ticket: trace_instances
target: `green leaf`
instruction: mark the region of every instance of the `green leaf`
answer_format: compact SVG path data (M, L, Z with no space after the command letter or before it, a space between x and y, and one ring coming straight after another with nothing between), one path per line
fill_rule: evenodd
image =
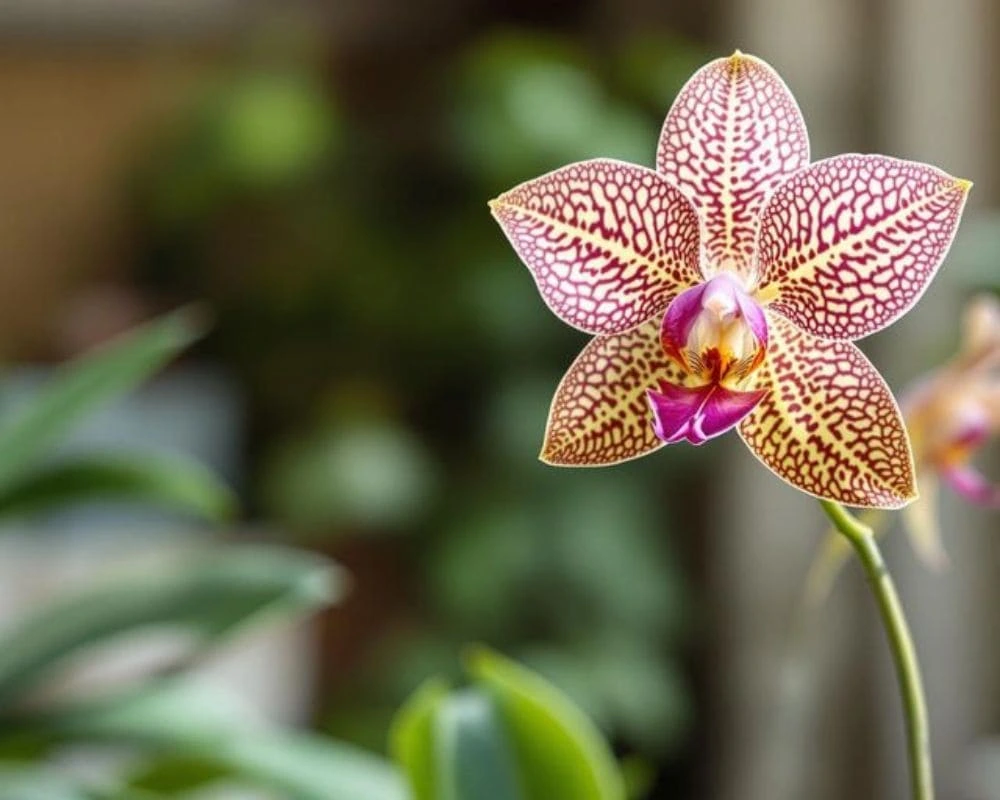
M67 775L61 774L49 766L27 767L8 765L0 765L0 800L163 800L162 795L154 795L142 790L108 783L104 781L97 785L74 779Z
M633 755L624 759L621 763L621 770L627 790L627 796L629 800L644 800L652 791L656 781L656 768L654 764L640 756Z
M46 453L51 446L62 439L85 416L111 400L128 392L155 373L203 334L204 328L203 316L193 308L184 308L146 324L116 340L64 366L32 403L0 427L0 487L8 485Z
M506 723L508 734L512 740L521 774L526 800L625 800L624 782L609 748L591 721L559 691L532 672L484 648L475 648L466 659L467 670L475 682L491 692Z
M509 746L507 730L492 697L478 689L468 689L451 695L439 708L435 716L436 759L441 780L439 800L521 800L524 796L520 789L517 766Z
M337 600L343 588L342 572L329 561L314 555L286 549L251 546L230 546L207 551L199 549L174 563L147 574L131 575L68 595L31 614L0 640L0 706L8 704L52 674L66 659L89 646L116 635L151 626L167 626L189 630L202 648L212 645L237 628L266 616L297 616Z
M204 752L173 753L151 761L133 780L133 786L160 796L188 792L219 783L231 784L279 792L293 800L409 800L402 779L392 765L376 756L348 745L316 736L300 734L271 733L254 737L236 734L228 741L213 744Z
M449 689L447 681L432 678L420 687L398 712L392 724L389 739L390 752L395 762L401 766L407 777L415 800L439 800L434 748L434 722L435 714L447 697Z
M0 766L0 800L91 800L91 794L68 779L46 766L28 766L4 764Z
M232 492L212 472L196 461L178 456L111 456L83 457L40 468L6 487L0 487L0 516L17 516L53 510L79 503L111 501L162 507L214 521L230 519L235 513L236 501Z
M407 800L401 777L391 764L377 756L319 736L287 733L267 727L223 687L181 680L165 680L137 691L20 721L21 726L56 743L89 742L127 743L159 754L131 778L133 788L154 793L185 791L222 780L276 791L294 800Z

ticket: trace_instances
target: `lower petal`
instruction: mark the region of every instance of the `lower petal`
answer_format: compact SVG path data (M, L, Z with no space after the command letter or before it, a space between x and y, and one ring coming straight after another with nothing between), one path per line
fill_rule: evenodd
M550 411L541 458L546 463L562 466L605 466L627 461L652 452L665 444L654 433L652 416L646 401L646 390L665 381L679 384L684 381L676 364L665 355L659 337L659 320L654 320L625 333L593 338L567 372L557 390Z
M771 336L760 385L771 390L740 424L740 435L757 458L781 478L808 494L857 507L900 508L916 498L913 460L903 420L888 386L864 355L852 343L820 339L799 329L780 314L768 311L768 325Z
M762 399L767 391L740 392L734 391L717 384L691 388L662 382L660 391L650 390L646 394L654 417L654 430L658 438L667 443L675 443L685 439L694 445L699 445L735 427Z
M940 474L947 484L960 495L970 502L992 508L1000 508L1000 486L994 485L975 468L967 464L957 464L940 470Z

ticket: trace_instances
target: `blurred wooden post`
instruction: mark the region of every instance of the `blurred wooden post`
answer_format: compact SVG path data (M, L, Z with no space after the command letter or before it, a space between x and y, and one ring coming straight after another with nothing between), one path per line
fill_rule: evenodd
M714 584L718 624L715 742L712 796L730 800L777 800L806 796L816 799L849 796L906 797L906 765L895 679L872 603L855 571L847 575L820 618L822 650L802 674L782 675L780 650L804 569L823 525L813 507L734 453L722 485L726 501L719 503ZM810 126L814 159L846 150L876 150L933 163L976 182L973 208L995 193L997 175L991 164L990 32L995 29L987 0L887 0L879 4L830 0L731 0L723 19L735 36L724 44L760 54L776 66L796 92ZM1000 656L989 637L997 599L995 546L976 531L970 514L946 497L944 515L953 570L937 577L916 564L906 542L898 534L888 543L889 559L914 625L930 698L939 797L961 797L968 750L997 704L992 682ZM955 278L946 270L915 312L884 337L864 346L897 389L947 353L942 343L956 340L959 297Z
M866 598L846 588L862 582L849 574L831 603L815 619L823 631L810 637L814 651L806 663L788 663L788 638L808 565L827 526L816 503L793 490L765 471L732 437L722 461L726 474L720 482L716 516L710 529L715 533L712 585L716 624L714 663L711 786L709 796L723 800L832 800L869 794L863 763L859 764L864 707L857 694L864 689L857 666L865 657L857 642ZM732 0L722 11L724 53L737 48L762 56L778 69L798 99L808 124L814 158L865 147L866 68L858 53L866 35L866 20L856 7L841 0Z
M995 190L995 170L990 163L994 148L991 133L994 95L991 91L992 35L991 4L985 0L955 0L946 4L933 0L886 0L885 20L883 103L879 105L880 148L905 157L932 162L952 173L976 181L969 207L981 207ZM928 689L938 793L941 798L962 797L969 747L988 723L995 707L990 702L998 662L995 624L997 565L989 556L984 514L971 514L944 491L942 515L952 567L940 575L930 574L911 557L904 541L894 540L889 556L914 628ZM913 314L892 331L892 343L907 342L905 349L894 345L891 351L904 359L893 363L890 378L908 378L929 366L927 359L940 355L944 343L956 339L960 301L957 276L946 265L940 277ZM898 706L891 694L892 673L884 659L876 673L880 689L879 750L882 771L876 794L880 797L905 797L906 778L903 744L899 735ZM889 347L882 346L875 357L890 353Z

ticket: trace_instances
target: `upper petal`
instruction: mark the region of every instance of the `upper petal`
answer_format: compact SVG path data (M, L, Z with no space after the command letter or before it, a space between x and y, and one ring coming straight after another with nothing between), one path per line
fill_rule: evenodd
M599 466L620 463L652 452L664 444L655 434L652 414L646 399L646 391L667 380L680 384L684 381L676 365L666 357L659 340L659 320L653 320L625 333L597 337L588 344L563 378L555 394L548 419L541 459L547 463L564 466Z
M850 154L827 159L799 171L775 191L764 210L760 227L758 295L801 327L824 338L855 339L874 333L897 319L919 299L945 257L957 228L970 185L930 166L877 155Z
M681 193L653 170L613 160L599 159L573 164L517 186L490 203L492 213L531 272L546 303L565 322L589 333L608 334L626 331L662 313L673 296L699 280L698 263L699 232L697 214Z
M801 330L779 314L767 312L771 337L766 360L760 369L763 386L771 390L740 424L740 434L757 457L780 477L808 494L857 507L900 508L916 497L913 460L903 420L888 386L863 354L850 342L823 340Z
M706 278L722 267L746 274L751 270L758 220L766 198L788 175L809 163L809 146L806 128L795 99L777 73L764 61L738 52L731 57L715 60L698 71L681 90L666 118L658 144L657 167L695 206L701 215Z

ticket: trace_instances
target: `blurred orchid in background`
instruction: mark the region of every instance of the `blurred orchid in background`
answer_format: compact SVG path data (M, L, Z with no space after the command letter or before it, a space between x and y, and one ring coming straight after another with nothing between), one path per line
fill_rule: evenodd
M940 534L938 504L939 483L943 481L969 502L993 508L1000 508L1000 486L991 482L972 465L971 460L980 448L1000 430L1000 302L991 295L979 295L970 301L964 311L962 344L956 356L940 368L927 374L902 396L901 403L913 450L920 497L903 510L903 522L918 555L930 566L941 567L947 560ZM850 554L850 547L837 530L830 530L810 570L806 583L806 604L812 607L825 600L837 576ZM885 533L890 519L872 510L863 519L878 534Z
M931 564L940 564L945 558L937 522L937 496L939 479L971 503L1000 509L1000 486L987 480L970 462L977 450L1000 429L1000 304L993 296L983 295L973 299L965 309L963 339L960 351L951 361L927 376L902 397L902 406L913 448L921 497L906 512L904 520L918 553Z
M683 87L667 117L659 140L656 171L606 158L575 163L517 187L491 202L491 210L534 277L545 302L565 322L595 336L566 374L553 400L541 459L556 465L592 466L622 463L683 439L698 445L736 426L752 452L780 477L809 494L859 507L899 508L915 498L913 463L903 421L888 386L853 342L888 326L916 303L949 250L971 184L928 166L877 155L845 155L810 164L807 132L797 104L778 74L764 61L738 52L702 67Z

